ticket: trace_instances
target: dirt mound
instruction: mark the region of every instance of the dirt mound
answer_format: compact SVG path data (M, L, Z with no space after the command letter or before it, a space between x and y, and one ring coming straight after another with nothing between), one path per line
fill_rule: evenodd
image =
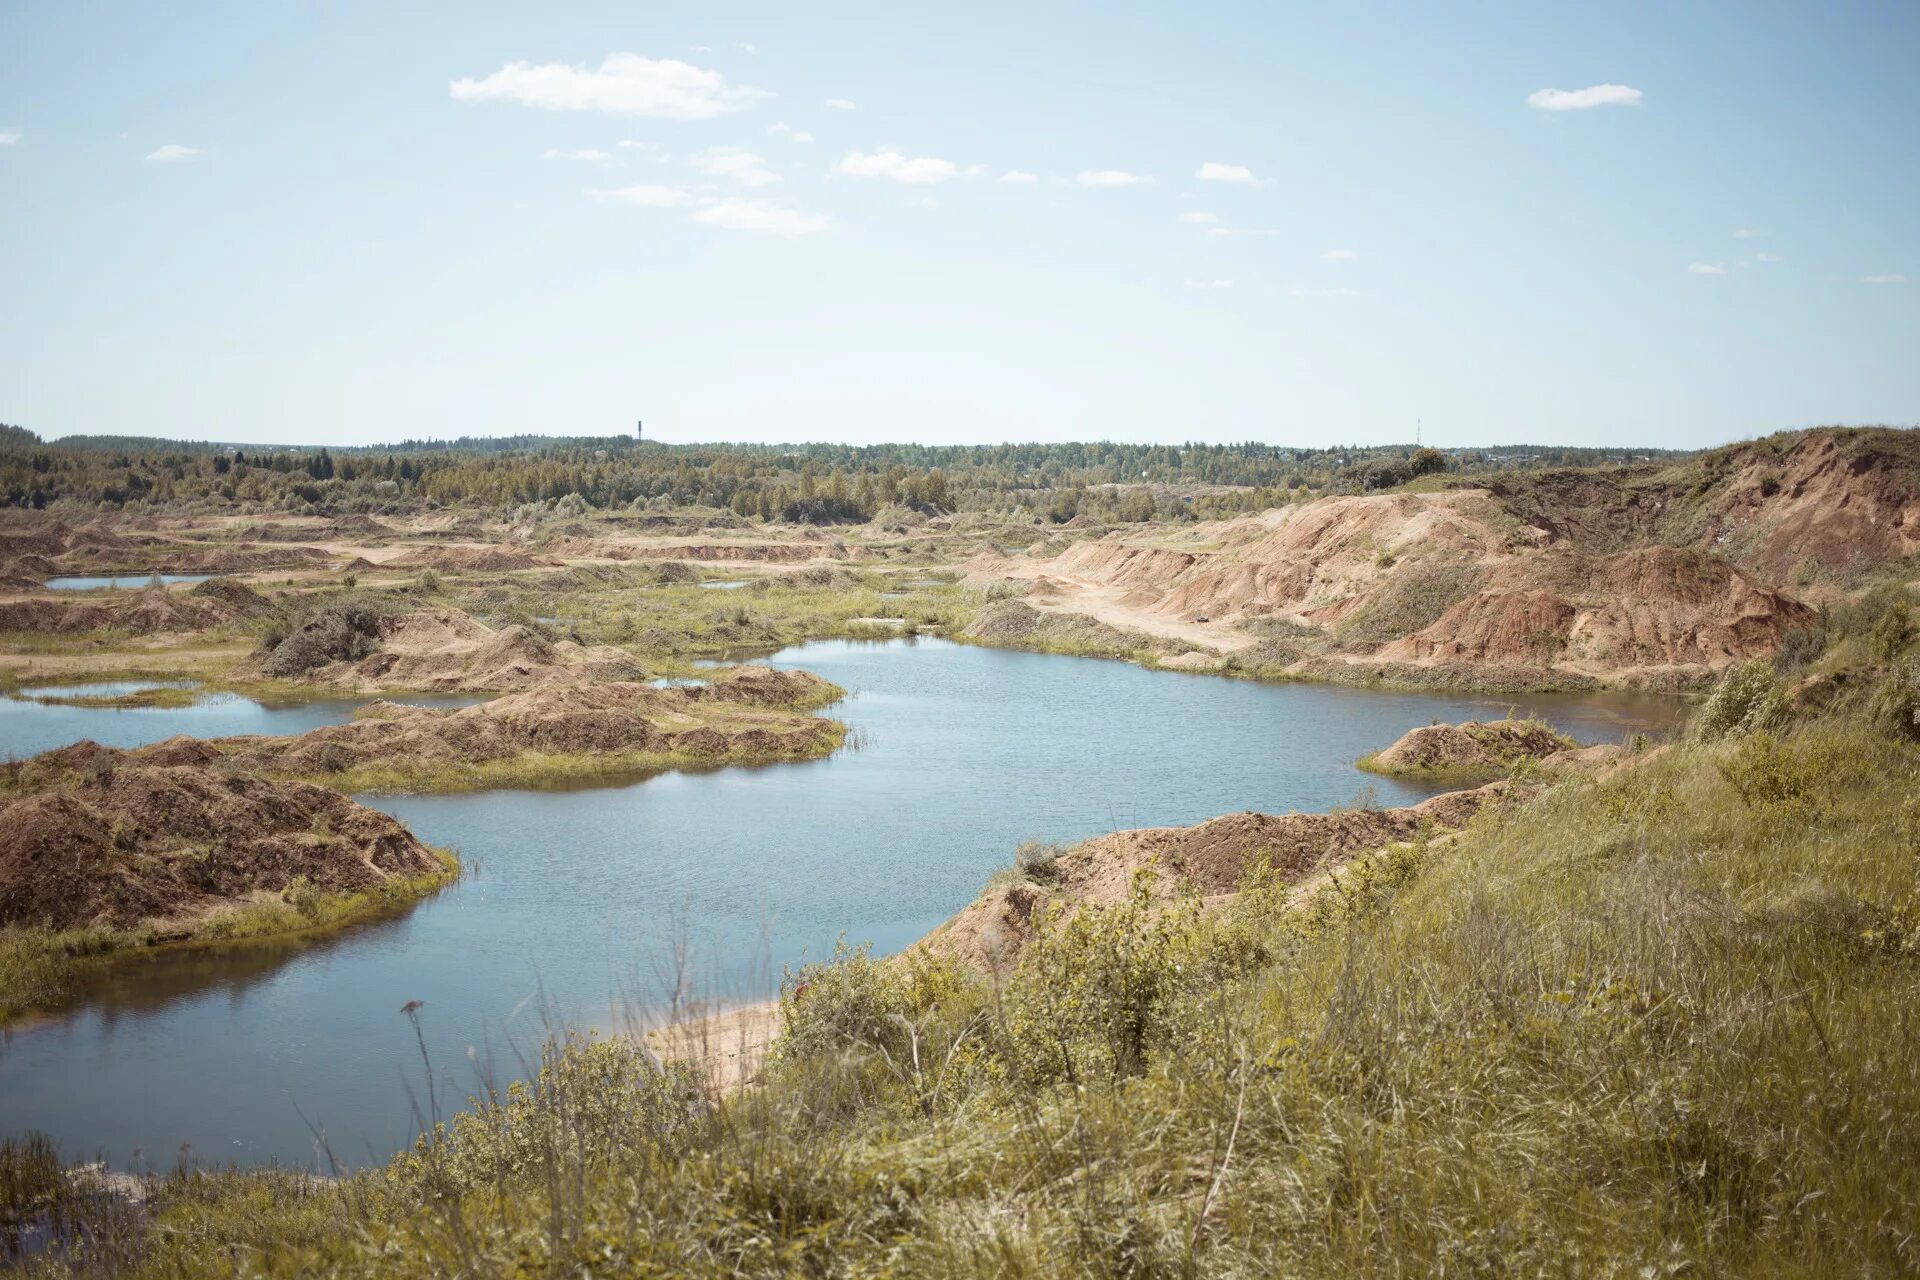
M384 562L381 568L419 570L432 570L449 573L504 572L538 568L547 563L515 547L514 546L439 547L409 552Z
M854 574L835 564L815 564L803 569L787 573L779 579L785 585L815 589L851 589L860 585Z
M524 625L513 624L496 630L458 609L443 608L381 614L378 610L341 605L311 619L277 645L250 657L238 673L304 681L358 691L399 688L441 692L524 690L583 681L631 681L645 678L645 668L621 648L549 640Z
M374 766L429 776L437 766L479 766L514 761L531 753L549 756L687 756L748 762L811 758L838 741L836 726L793 708L828 701L840 691L807 673L741 668L707 686L660 688L638 683L575 684L510 694L468 708L444 709L380 702L363 709L357 720L286 737L246 737L215 740L227 768L267 774L320 777Z
M219 773L201 764L167 764L165 751L139 755L97 748L8 766L11 776L29 790L0 803L0 926L133 928L148 922L183 923L253 895L284 890L299 876L323 891L361 891L391 878L440 872L442 863L398 821L322 787ZM84 760L79 773L67 771L75 754Z
M1457 828L1506 790L1503 782L1473 790L1450 792L1413 807L1275 816L1249 812L1224 816L1195 826L1130 830L1099 837L1064 851L1050 866L1046 884L1027 882L991 889L919 944L978 967L991 967L1017 951L1031 935L1034 912L1049 903L1061 903L1071 912L1083 904L1112 904L1126 899L1136 870L1151 864L1157 869L1156 893L1167 897L1190 887L1206 899L1235 892L1246 869L1257 860L1266 862L1288 883L1362 853L1414 837L1423 829Z
M155 586L135 593L113 593L103 598L82 598L73 600L37 599L0 603L0 632L27 632L51 634L76 634L99 630L114 630L141 636L199 631L272 614L277 607L242 584L213 579L182 593Z
M1361 759L1360 766L1371 771L1396 776L1498 776L1522 760L1543 758L1565 750L1576 749L1577 744L1539 720L1504 720L1423 726L1412 729L1387 748Z

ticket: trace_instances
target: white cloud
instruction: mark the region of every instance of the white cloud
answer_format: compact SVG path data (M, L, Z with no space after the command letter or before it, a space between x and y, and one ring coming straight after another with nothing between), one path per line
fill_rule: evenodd
M1235 228L1223 226L1210 226L1205 233L1210 237L1222 239L1231 238L1248 238L1277 237L1283 234L1281 230L1273 228Z
M645 140L622 140L616 144L620 149L634 150L646 152L657 152L660 146L657 142Z
M1872 285L1898 285L1908 283L1907 275L1896 273L1870 275L1863 277L1863 282Z
M1033 184L1039 181L1038 176L1030 172L1015 170L1009 170L1001 175L998 181L1005 184Z
M581 149L550 149L542 153L541 158L545 160L571 160L587 162L605 163L613 158L608 152L593 148Z
M1770 264L1783 262L1785 260L1782 255L1762 252L1756 253L1755 257L1757 262Z
M161 145L144 158L149 161L163 163L175 163L187 161L200 153L197 148L175 143Z
M856 105L853 101L843 98L829 98L822 104L829 109L844 111L856 111Z
M756 55L760 52L758 46L752 43L746 42L740 42L735 46L738 50L749 55Z
M1341 248L1332 248L1324 251L1319 255L1320 259L1331 261L1341 261L1350 260L1356 257L1354 251Z
M1154 184L1154 178L1120 170L1091 170L1078 173L1075 180L1080 186L1094 188L1112 188Z
M1748 239L1758 237L1760 233L1755 230L1747 228L1737 228L1732 233L1733 238L1740 239Z
M766 202L735 198L728 198L704 206L692 215L694 220L708 225L737 230L758 231L782 234L809 234L825 230L830 223L826 215L806 213Z
M1530 94L1527 100L1529 106L1540 110L1555 111L1581 110L1610 105L1638 106L1644 96L1640 90L1617 84L1601 84L1578 90L1543 89Z
M679 120L707 119L744 108L769 95L758 89L729 83L721 73L674 59L652 59L628 51L609 54L597 68L555 63L509 62L488 77L455 79L450 85L450 96L459 101L508 101L546 110L594 111Z
M922 185L940 183L962 176L962 169L951 161L932 157L911 158L890 150L870 153L850 152L836 165L836 171L850 176L888 178L907 185Z
M1725 265L1694 262L1687 267L1687 271L1692 274L1708 276L1722 276L1728 273Z
M0 131L0 146L10 146L17 145L22 139L22 131L18 128L7 128Z
M783 121L770 126L767 132L772 135L778 135L787 136L792 142L804 144L814 142L816 138L810 133L795 129Z
M1233 281L1229 279L1206 279L1198 280L1190 279L1186 281L1187 288L1201 290L1227 290L1233 288Z
M767 168L762 156L739 147L714 147L693 157L689 162L705 176L729 179L750 187L768 185L780 181L779 176Z
M654 184L638 184L606 192L595 193L626 203L646 207L668 208L683 205L691 199L690 193L678 188Z
M1289 295L1293 297L1353 297L1364 296L1360 290L1349 288L1343 288L1314 289L1297 287L1289 290Z
M689 47L693 53L708 53L712 52L712 46L707 44L696 44Z
M1200 211L1189 211L1179 215L1177 221L1183 224L1194 225L1211 225L1218 222L1218 217L1215 213Z
M1194 175L1197 180L1249 185L1255 185L1259 183L1251 169L1245 166L1215 162L1206 162L1201 165Z

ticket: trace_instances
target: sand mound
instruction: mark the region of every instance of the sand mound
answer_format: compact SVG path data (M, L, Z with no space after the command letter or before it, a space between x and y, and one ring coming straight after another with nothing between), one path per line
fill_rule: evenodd
M1541 758L1575 748L1576 744L1544 723L1531 720L1504 720L1453 725L1439 724L1411 729L1389 747L1362 760L1362 768L1389 775L1474 775L1497 776L1523 760Z
M127 929L151 921L186 921L259 892L284 890L297 876L326 891L362 890L393 877L439 872L441 863L400 822L322 787L218 773L201 763L166 763L188 753L174 744L144 753L118 752L89 744L7 767L13 780L29 790L0 804L0 925L65 929L94 926Z

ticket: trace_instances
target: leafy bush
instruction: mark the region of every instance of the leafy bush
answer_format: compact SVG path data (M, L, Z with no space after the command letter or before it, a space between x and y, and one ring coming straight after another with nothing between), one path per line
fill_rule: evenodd
M1768 664L1757 659L1728 668L1692 721L1693 735L1702 741L1712 741L1725 737L1778 728L1786 722L1789 712L1787 700L1778 688Z
M335 662L355 662L377 651L381 634L381 620L387 611L386 605L360 596L338 596L323 603L274 645L261 670L273 678L296 678L314 669Z

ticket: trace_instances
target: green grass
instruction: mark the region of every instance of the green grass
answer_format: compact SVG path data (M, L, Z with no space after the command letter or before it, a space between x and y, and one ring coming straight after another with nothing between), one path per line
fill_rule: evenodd
M13 928L0 931L0 1026L27 1013L57 1007L86 969L111 961L182 947L201 947L248 940L321 933L397 912L458 877L459 861L450 851L433 849L441 869L417 876L389 878L371 889L353 892L323 892L298 880L283 893L223 909L200 920L190 930L164 933L153 927L126 930L94 929L60 931Z
M327 786L349 793L402 794L450 793L499 789L567 789L632 781L674 770L693 770L821 759L839 749L846 740L846 727L837 721L820 720L799 748L771 752L740 747L710 752L627 751L594 753L523 752L509 758L477 762L399 759L355 767L341 772L315 775L278 775Z
M1820 719L1681 742L1603 780L1568 778L1485 814L1445 845L1419 842L1350 864L1304 907L1289 906L1289 887L1257 872L1225 909L1134 898L1043 925L1016 968L993 981L936 961L884 963L852 949L784 984L782 1040L759 1085L717 1100L689 1070L660 1070L630 1041L569 1038L550 1047L538 1078L450 1118L392 1164L325 1186L273 1174L178 1174L151 1187L140 1233L103 1231L91 1262L132 1275L540 1275L589 1274L932 1276L1906 1274L1920 1267L1920 863L1920 749L1845 709Z

